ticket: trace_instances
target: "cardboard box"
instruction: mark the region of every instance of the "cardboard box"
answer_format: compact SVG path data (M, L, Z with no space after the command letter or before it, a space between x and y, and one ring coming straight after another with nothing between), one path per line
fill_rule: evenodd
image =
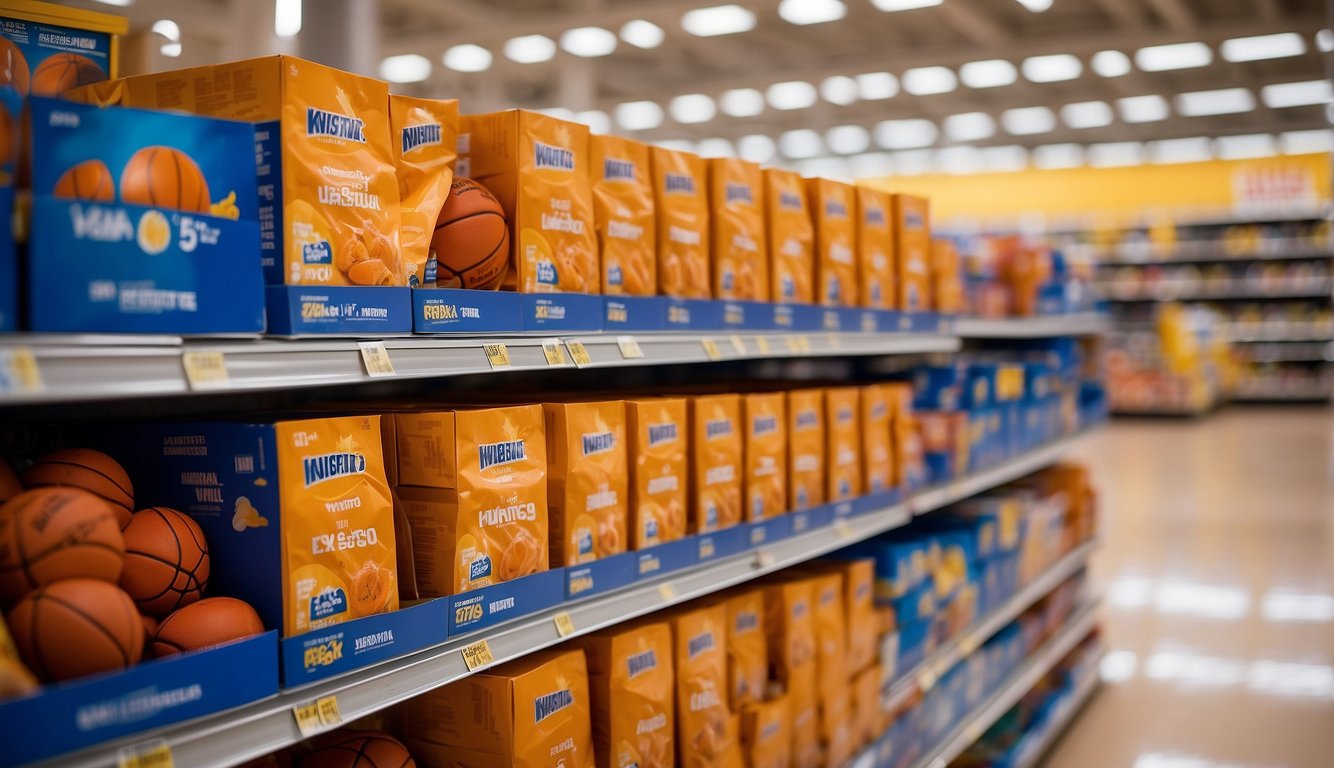
M598 765L672 768L675 755L675 682L671 628L667 622L648 622L616 627L576 640L575 644L584 649L587 659L592 711L592 740Z
M809 304L815 302L815 230L805 180L796 172L773 168L763 169L771 283L771 297L774 302L783 303L791 302Z
M898 294L896 280L895 238L892 223L892 202L889 193L859 185L856 189L858 227L858 263L860 267L860 304L865 307L881 309L893 309L898 307Z
M727 617L727 651L729 675L729 707L734 712L741 712L746 704L764 700L769 670L764 618L764 592L757 587L735 591L724 598Z
M795 764L804 765L817 764L820 755L817 665L818 644L814 614L814 586L807 578L781 576L765 584L765 624L772 678L782 685L789 702L792 733L792 753Z
M651 150L657 236L658 272L658 290L663 295L681 298L710 298L712 294L710 262L710 226L707 190L707 165L703 159L694 154L653 146Z
M594 212L601 264L602 293L609 295L651 296L656 294L658 280L656 219L649 145L635 140L605 135L591 135L590 140L591 161L588 168L592 181Z
M856 306L860 299L857 257L857 229L855 188L847 184L818 178L808 180L808 189L815 222L817 279L816 303L828 306Z
M747 766L788 766L792 764L792 740L789 699L785 694L767 701L747 703L741 710L741 740Z
M838 387L825 390L825 417L827 441L827 499L831 502L842 501L862 494L861 458L862 436L860 426L860 399L858 387Z
M390 94L391 143L400 196L400 244L403 267L403 284L412 287L437 287L437 256L432 241L441 210L451 189L457 157L459 106L457 99L428 99ZM440 287L459 287L451 274L440 276Z
M767 301L770 297L762 172L758 164L731 158L714 158L707 161L709 175L713 294L716 298L758 301Z
M630 548L636 550L677 540L685 535L687 525L689 410L687 400L680 398L656 398L626 401L627 433L629 444L629 526Z
M928 201L923 197L895 193L892 197L893 205L893 227L895 236L899 295L898 309L910 312L929 311L933 306L931 291L931 230Z
M552 563L557 566L578 565L626 551L628 510L628 478L625 403L618 400L544 404L548 463L547 481Z
M894 487L894 463L891 418L888 396L881 385L873 384L860 387L863 480L865 491L872 494L885 491Z
M721 603L715 603L682 609L671 614L669 620L672 629L676 677L677 743L678 764L683 767L700 768L737 764L724 761L727 756L739 754L738 723L727 707L727 628L726 607Z
M744 395L742 400L745 435L745 520L750 521L763 520L785 512L787 508L787 429L786 398L783 392Z
M962 278L962 267L957 248L953 240L945 238L932 239L931 260L932 295L934 302L934 309L940 313L956 314L962 311L964 302Z
M713 395L690 398L691 449L689 453L691 466L690 479L691 509L688 529L693 533L705 533L736 525L742 521L742 473L743 447L741 399L738 395Z
M790 509L795 511L822 505L826 497L824 392L818 389L801 389L787 391L787 405L789 453L788 488Z

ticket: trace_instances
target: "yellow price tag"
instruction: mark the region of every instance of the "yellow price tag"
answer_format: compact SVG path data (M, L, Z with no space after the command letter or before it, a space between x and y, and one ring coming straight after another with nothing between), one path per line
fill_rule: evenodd
M315 704L318 710L321 723L327 727L337 726L343 722L339 706L336 695L329 695L316 700Z
M566 346L569 352L571 358L576 366L581 368L592 364L592 359L583 343L576 341L566 341Z
M511 367L511 361L506 344L497 342L483 344L483 349L492 370L506 368Z
M775 559L771 551L765 550L758 550L756 553L756 565L760 568L766 568L771 566L775 563Z
M644 354L636 339L632 336L617 336L617 344L623 359L640 359L644 357Z
M182 363L188 384L192 390L205 390L226 388L230 382L223 353L216 351L207 351L187 350L182 353Z
M731 344L736 354L744 356L748 354L743 338L739 335L734 334L730 336Z
M466 665L470 671L494 663L494 657L487 641L483 638L461 649L461 653Z
M918 677L918 686L922 693L928 692L935 684L937 679L934 671L929 667L922 670Z
M754 338L760 353L767 356L771 354L771 348L768 337L763 336L758 336Z
M843 520L837 520L834 524L834 528L837 536L841 539L850 539L855 537L856 533L852 526L847 522Z
M835 333L829 333L827 336L827 343L831 349L837 349L841 348L841 341L839 335Z
M163 739L156 739L151 741L122 748L118 754L117 764L118 768L173 768L174 764L172 753L168 743Z
M801 351L800 343L797 336L786 336L784 339L787 350L791 353L796 354Z
M557 632L560 637L567 637L571 635L575 632L575 625L569 613L563 611L556 614L553 619Z
M979 648L980 644L977 636L973 634L967 634L958 641L959 654L964 657L971 655Z
M669 582L663 582L658 588L660 595L664 601L670 602L675 600L677 597L677 593L673 584Z
M543 353L548 364L552 366L560 366L569 365L570 361L566 354L565 347L559 339L547 339L542 342Z
M358 346L367 375L373 378L392 376L396 374L391 360L383 341L373 341L369 342L360 342Z
M716 343L713 339L703 339L701 343L709 359L715 361L722 358L722 354Z
M324 726L321 720L318 702L313 701L293 706L293 713L299 730L303 737L308 737L323 730Z
M803 354L809 354L811 351L811 346L809 338L803 334L796 337L799 350Z

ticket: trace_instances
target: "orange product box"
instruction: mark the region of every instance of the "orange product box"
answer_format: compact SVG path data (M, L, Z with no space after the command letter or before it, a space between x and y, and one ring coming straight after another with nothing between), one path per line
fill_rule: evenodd
M690 401L690 424L692 444L689 454L691 467L690 480L691 507L689 529L693 533L706 533L741 523L742 509L742 481L743 437L741 431L741 398L737 395L694 396Z
M772 302L815 303L815 230L805 180L796 172L766 167L763 171L765 191Z
M758 164L731 158L708 159L713 276L713 294L715 298L761 301L767 301L770 297L762 172Z
M513 265L503 285L525 293L562 292L599 293L601 285L592 189L586 164L590 162L589 129L584 125L526 110L514 110L461 116L458 175L478 181L500 201L508 222Z
M782 685L789 700L794 765L813 765L818 763L820 754L817 667L816 656L818 652L814 614L814 587L811 579L787 577L773 580L764 586L765 602L764 619L772 676Z
M893 486L893 462L890 407L886 391L879 385L873 384L860 387L862 447L861 454L862 458L864 485L867 493L876 493L888 490Z
M671 614L669 621L672 628L676 677L676 711L678 764L684 768L711 768L731 764L733 754L739 755L737 724L727 705L727 627L726 608L721 602L682 609Z
M589 682L584 651L576 648L543 651L475 674L407 700L402 706L401 719L409 725L408 748L426 764L478 768L547 768L556 764L572 768L595 768L592 744Z
M593 745L598 765L619 768L673 768L675 757L674 712L675 682L671 628L667 622L651 622L614 627L574 641L586 652L591 696Z
M875 662L879 638L879 623L875 614L874 593L875 568L873 558L858 558L837 563L843 579L843 601L846 619L847 650L846 655L847 667L850 672L857 672Z
M898 299L895 275L894 234L891 222L892 205L889 193L859 185L856 189L858 229L858 263L860 267L860 306L882 309L892 309L897 307Z
M928 201L924 198L905 194L895 194L890 197L893 201L895 245L899 292L899 309L911 312L929 311L933 305L930 289L931 233Z
M487 409L395 414L399 486L395 490L412 530L413 559L418 588L423 598L451 595L549 569L548 536L547 453L542 406L530 405Z
M925 482L925 462L923 446L918 424L913 411L913 393L911 384L904 382L889 382L882 385L888 395L891 411L891 423L893 440L892 451L895 458L895 484L905 490L918 487Z
M792 747L789 699L785 694L767 701L746 703L741 712L741 740L748 767L756 768L789 768L792 764Z
M707 166L705 160L694 154L655 146L651 148L653 185L656 210L656 237L658 260L658 291L664 295L683 298L710 298L712 294L710 263L710 227L707 191Z
M685 535L688 486L688 402L681 398L655 398L626 401L630 500L629 507L630 548L636 550L679 539Z
M860 404L859 389L855 387L838 387L825 390L827 449L827 497L830 502L845 500L861 494L862 490L861 471L861 453Z
M596 229L601 258L601 285L603 294L650 296L657 293L657 274L655 212L649 145L635 140L605 135L591 135L590 140L591 160L588 167L591 175Z
M390 94L391 139L400 200L400 244L402 255L404 284L413 287L436 285L436 255L431 244L439 214L446 200L453 178L453 169L456 162L459 113L458 101L417 98Z
M743 420L745 431L744 451L746 464L745 480L746 516L747 521L763 520L785 512L787 507L786 475L787 453L787 439L786 396L781 392L743 395Z
M856 749L856 726L852 709L852 693L848 687L848 683L845 679L839 685L832 698L823 703L821 710L821 742L824 754L824 765L829 766L843 766L848 764Z
M724 600L727 616L727 651L729 674L729 706L734 713L740 711L745 703L763 701L768 674L768 657L764 621L764 594L761 589L751 588L732 593Z
M624 401L544 403L548 462L547 485L551 541L551 561L558 566L578 565L626 551L628 510L628 475Z
M936 238L932 240L931 255L932 294L936 311L944 313L959 313L963 307L962 268L957 248L953 240L946 238Z
M823 504L825 499L825 442L824 397L823 391L818 389L799 389L787 391L788 443L789 447L788 460L789 471L788 484L789 506L791 510L802 510Z
M817 178L808 180L811 207L814 212L817 278L816 303L828 306L856 306L860 299L858 280L857 247L857 233L855 189L853 185Z
M852 734L854 743L859 747L867 744L876 739L889 726L888 717L882 710L881 692L882 688L882 672L880 666L873 664L855 675L851 682L852 700Z
M836 569L819 568L809 577L813 592L814 623L818 630L816 636L816 661L818 685L817 696L823 708L845 689L848 676L846 653L847 647L847 631L843 600L843 581L841 572ZM822 708L822 719L827 719ZM828 736L827 728L821 730Z

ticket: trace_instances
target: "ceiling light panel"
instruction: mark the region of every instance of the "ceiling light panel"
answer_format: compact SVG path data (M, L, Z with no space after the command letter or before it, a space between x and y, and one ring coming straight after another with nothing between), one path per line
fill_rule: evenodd
M1254 110L1256 104L1254 96L1247 88L1229 88L1214 90L1183 93L1178 95L1175 100L1177 111L1184 116L1193 117L1243 113Z
M1103 127L1111 124L1114 118L1112 109L1106 102L1098 101L1089 101L1069 104L1062 107L1060 113L1062 122L1070 128L1075 129L1085 129Z
M764 94L755 89L749 88L726 90L719 99L719 105L723 113L732 117L750 117L758 115L764 111L765 105Z
M1213 158L1212 142L1206 137L1190 137L1151 142L1148 147L1149 161L1156 164L1172 164L1207 161Z
M1037 106L1035 107L1018 108L1007 110L1002 114L1001 123L1007 133L1014 135L1033 135L1053 131L1056 125L1056 116L1048 107Z
M778 11L780 18L794 25L807 25L825 23L840 20L846 15L847 9L841 0L781 0L778 7Z
M1318 31L1315 36L1315 40L1318 50L1325 54L1334 51L1334 31L1327 28Z
M871 0L872 5L879 10L886 12L896 12L938 6L942 4L942 0Z
M478 72L487 70L491 66L493 58L491 53L486 49L473 44L461 44L449 48L442 57L443 64L449 69L461 72Z
M933 66L910 69L904 72L902 78L902 86L905 91L914 95L930 95L947 93L957 89L957 78L953 70L942 66Z
M1220 55L1229 62L1243 62L1299 56L1306 52L1306 43L1302 36L1296 33L1281 33L1275 34L1228 39L1220 45Z
M593 134L606 134L610 132L612 128L611 118L605 112L598 110L590 110L576 113L573 117L574 121L587 125Z
M1092 70L1100 76L1109 78L1123 76L1129 73L1132 68L1131 60L1125 53L1115 50L1105 50L1094 54L1090 62Z
M967 62L959 69L959 79L965 86L976 89L1006 86L1016 82L1018 75L1016 67L1009 61L998 59Z
M890 153L880 152L873 152L857 155L847 160L852 171L852 175L857 178L868 178L889 175L893 169L892 159Z
M1334 152L1334 130L1326 129L1318 129L1316 130L1292 131L1281 134L1280 139L1282 146L1282 151L1287 154L1325 153Z
M661 27L647 20L637 19L628 22L621 27L620 34L621 40L633 46L643 49L651 49L660 46L665 38L665 34Z
M741 136L736 145L739 157L750 162L763 163L768 163L776 156L777 146L773 139L766 135L760 134Z
M1216 153L1220 159L1229 160L1268 157L1278 154L1278 146L1273 136L1268 134L1250 134L1218 137L1214 143Z
M681 123L688 124L702 123L713 119L717 111L714 100L709 96L702 94L687 94L673 98L669 105L669 112L674 120Z
M826 101L837 105L844 106L854 103L859 97L859 90L857 81L850 77L844 76L833 76L822 81L819 88L821 97Z
M1112 142L1114 143L1093 144L1088 148L1087 157L1089 165L1096 167L1118 167L1142 164L1144 157L1144 146L1138 142Z
M1039 83L1059 82L1076 79L1082 74L1082 64L1079 59L1072 55L1066 54L1049 55L1029 57L1022 62L1021 70L1025 78L1032 82Z
M1031 153L1032 162L1035 167L1045 169L1059 169L1081 167L1084 163L1084 150L1081 145L1070 143L1037 146Z
M996 125L994 120L989 114L981 112L955 114L944 119L943 125L946 136L952 141L959 142L980 141L992 137L996 131Z
M865 152L870 146L870 134L864 127L857 125L844 125L832 128L825 133L825 141L830 150L835 153L843 155L851 155Z
M938 129L931 121L923 119L884 120L875 127L876 144L886 149L898 150L928 147L935 143L938 137Z
M1121 98L1117 100L1118 109L1123 120L1129 123L1142 123L1166 120L1170 114L1170 109L1167 101L1162 95L1144 95L1140 96Z
M752 30L757 22L753 12L739 5L729 4L696 9L687 12L682 16L681 25L684 30L693 35L704 37L742 33Z
M729 158L737 156L735 150L731 142L722 138L707 138L700 141L696 146L696 151L701 157L710 158Z
M988 147L982 150L982 158L985 170L992 172L1014 172L1024 170L1028 164L1028 152L1024 147L1011 145L1006 146Z
M790 81L772 84L766 91L766 99L770 105L779 110L790 110L808 108L814 105L817 99L817 92L815 86L808 82L802 81Z
M934 163L938 171L948 174L957 175L969 175L977 173L983 170L983 152L976 147L966 146L942 148L935 153Z
M935 170L935 153L930 150L911 150L895 152L892 156L892 160L896 175L908 176L930 173Z
M638 101L619 104L615 109L615 122L622 129L631 131L648 130L658 127L663 122L664 113L660 105L651 101Z
M546 62L555 56L557 49L556 42L543 35L534 34L512 38L505 43L503 50L506 57L517 63L525 64Z
M1213 51L1203 42L1189 42L1141 48L1135 54L1135 63L1142 71L1153 72L1202 67L1211 64L1213 60Z
M795 160L814 158L822 154L824 150L823 143L820 136L816 131L809 129L798 129L785 132L779 138L778 146L783 155Z
M379 69L380 77L388 82L399 83L408 83L424 81L429 78L432 68L431 61L423 56L415 54L405 54L385 58L381 62Z
M856 82L860 99L869 101L889 99L898 94L900 85L898 80L893 74L886 72L874 72L857 75L854 79Z
M593 58L609 55L616 50L618 42L616 35L608 30L598 27L580 27L565 31L560 38L560 48L573 55L586 58Z
M685 152L696 152L696 146L692 141L681 139L676 140L666 140L657 142L656 145L669 150Z
M1328 79L1267 85L1261 89L1261 98L1265 105L1274 109L1325 104L1330 103L1334 96L1334 92Z

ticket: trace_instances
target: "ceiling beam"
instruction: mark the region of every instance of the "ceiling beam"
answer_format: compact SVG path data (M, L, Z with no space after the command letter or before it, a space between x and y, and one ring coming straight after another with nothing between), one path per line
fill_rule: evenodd
M953 0L938 7L938 11L945 19L947 24L967 40L978 45L991 45L1013 39L1011 33L986 14L961 0Z
M1178 32L1191 31L1198 23L1195 13L1185 4L1184 0L1145 0L1159 18L1171 29Z
M1145 22L1143 9L1135 3L1124 0L1096 0L1097 5L1121 27L1129 29L1139 29L1145 26Z
M1282 11L1280 5L1279 0L1252 0L1252 4L1258 17L1263 20L1271 22L1279 20L1282 16Z
M451 0L442 3L435 0L394 0L394 4L408 9L415 13L424 15L438 23L451 26L464 25L480 27L504 23L503 15L494 8L481 0Z

